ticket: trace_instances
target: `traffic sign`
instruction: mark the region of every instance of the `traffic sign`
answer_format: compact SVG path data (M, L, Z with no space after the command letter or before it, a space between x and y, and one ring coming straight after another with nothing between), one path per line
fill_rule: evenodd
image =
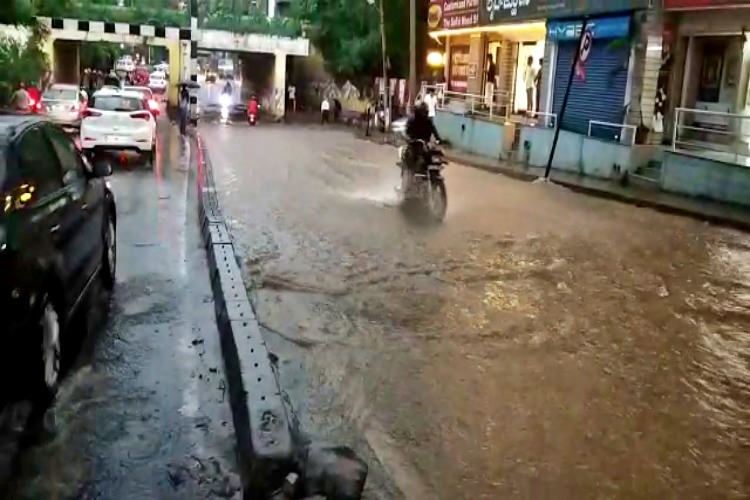
M593 34L590 28L588 26L582 35L579 50L578 59L575 72L577 77L585 81L586 77L585 64L591 53L593 42Z

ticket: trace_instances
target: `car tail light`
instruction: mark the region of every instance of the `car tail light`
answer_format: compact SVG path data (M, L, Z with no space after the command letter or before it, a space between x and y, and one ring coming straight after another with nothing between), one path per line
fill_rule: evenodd
M147 112L138 112L130 114L132 115L129 116L134 119L139 119L150 120L151 116L151 114Z
M99 112L94 110L88 109L83 112L83 116L84 118L89 117L95 117L102 116L102 113Z
M158 103L154 100L152 99L148 101L149 108L152 110L158 110L159 108Z

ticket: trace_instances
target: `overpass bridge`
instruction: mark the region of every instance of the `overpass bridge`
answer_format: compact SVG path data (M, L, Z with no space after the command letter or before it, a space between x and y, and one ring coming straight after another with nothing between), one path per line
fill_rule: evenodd
M213 29L198 29L196 17L191 18L190 28L103 21L93 21L65 18L37 17L38 21L51 30L44 49L50 59L52 71L57 80L77 81L80 74L80 45L84 42L108 42L120 44L142 44L167 47L169 54L170 77L169 98L170 104L177 105L177 84L181 81L190 80L197 81L197 62L198 50L221 51L240 53L271 54L274 58L272 82L274 89L283 92L286 86L287 56L298 56L305 57L309 55L309 40L301 37L294 38L255 34L243 34ZM280 99L275 112L281 116L284 112L284 99ZM194 92L191 100L194 104L197 100Z

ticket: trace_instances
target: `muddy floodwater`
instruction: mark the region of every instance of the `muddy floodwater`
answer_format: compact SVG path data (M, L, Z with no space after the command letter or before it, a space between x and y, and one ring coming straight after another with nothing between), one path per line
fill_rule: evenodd
M553 185L525 183L454 164L446 169L449 205L445 224L432 228L413 226L395 207L394 187L399 177L393 148L356 140L347 131L268 125L259 127L205 127L202 132L209 147L223 208L253 284L251 295L270 347L279 358L281 381L305 429L316 437L353 445L371 464L368 498L748 498L750 486L750 236L645 209L582 196Z

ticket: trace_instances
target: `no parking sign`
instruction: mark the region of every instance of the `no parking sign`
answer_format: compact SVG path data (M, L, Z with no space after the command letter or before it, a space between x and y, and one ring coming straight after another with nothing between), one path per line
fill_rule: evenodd
M581 41L579 49L578 60L576 64L575 73L577 77L584 81L586 78L585 64L591 53L593 42L593 34L590 28L587 27L581 38Z

